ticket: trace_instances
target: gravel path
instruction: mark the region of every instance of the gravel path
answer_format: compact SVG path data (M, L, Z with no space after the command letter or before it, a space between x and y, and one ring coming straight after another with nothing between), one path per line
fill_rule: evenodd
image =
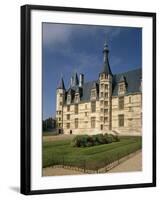
M109 173L112 172L128 172L137 171L141 171L142 169L142 152L137 153L135 156L134 156L128 159L117 166L113 168L109 171Z
M43 171L43 176L53 176L68 175L74 175L83 174L83 173L79 171L69 170L71 169L58 168L46 167L48 168L44 168Z

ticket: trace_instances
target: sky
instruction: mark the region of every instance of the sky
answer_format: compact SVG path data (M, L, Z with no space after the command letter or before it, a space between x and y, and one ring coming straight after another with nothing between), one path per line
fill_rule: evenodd
M103 47L106 40L109 48L109 60L111 69L113 74L115 74L135 69L142 67L142 28L130 27L102 26L66 24L44 23L42 25L42 71L43 75L42 79L43 103L43 119L50 117L55 117L56 107L56 89L58 85L60 78L63 77L66 89L69 87L70 79L73 73L84 73L84 83L92 80L97 80L99 73L102 69L103 63Z

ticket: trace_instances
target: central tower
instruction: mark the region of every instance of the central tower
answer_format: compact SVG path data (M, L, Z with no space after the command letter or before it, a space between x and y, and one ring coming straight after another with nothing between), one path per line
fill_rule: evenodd
M103 70L100 72L99 77L99 92L100 110L100 128L103 133L107 132L107 131L112 129L112 123L111 125L112 119L111 121L112 115L111 117L112 99L112 78L113 76L110 68L108 56L109 52L108 46L106 42L105 41L103 52L103 58L104 56L103 63Z

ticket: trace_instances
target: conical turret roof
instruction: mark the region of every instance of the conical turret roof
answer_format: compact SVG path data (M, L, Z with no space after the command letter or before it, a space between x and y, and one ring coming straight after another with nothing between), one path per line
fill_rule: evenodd
M112 75L112 71L111 71L108 57L109 51L107 43L105 42L103 51L104 55L104 58L103 69L101 73L104 73Z
M61 78L58 85L57 89L64 89L65 91L65 87L64 83L63 78Z

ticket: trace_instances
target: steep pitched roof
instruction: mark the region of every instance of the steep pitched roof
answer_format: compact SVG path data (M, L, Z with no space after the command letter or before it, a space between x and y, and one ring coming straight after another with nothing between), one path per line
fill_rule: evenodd
M65 91L65 87L64 83L63 78L61 78L58 85L57 89L64 89Z
M113 75L112 95L113 96L118 96L118 84L121 79L121 77L124 77L125 81L127 85L126 92L126 94L139 93L141 93L140 87L141 83L142 71L141 69L137 69L123 73ZM95 87L97 87L97 91L98 93L99 80L95 81L92 81L84 83L81 89L82 89L82 95L80 101L81 102L89 102L90 100L91 90ZM69 93L72 91L73 95L74 94L76 90L77 91L79 90L79 86L75 86L68 89L67 93ZM72 102L70 103L74 103L72 98Z
M141 79L142 73L142 69L140 68L141 69L137 69L123 73L113 75L113 85L112 96L117 96L118 94L118 84L121 80L121 77L125 77L125 79L127 86L126 90L126 94L137 93L142 91L140 91Z

